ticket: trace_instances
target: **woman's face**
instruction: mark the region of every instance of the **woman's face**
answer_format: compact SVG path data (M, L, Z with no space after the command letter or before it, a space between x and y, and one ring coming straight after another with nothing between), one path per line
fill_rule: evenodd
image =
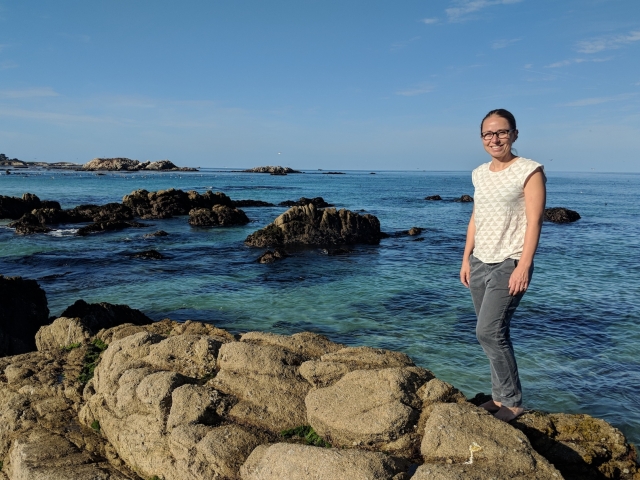
M517 138L517 130L511 130L506 138L500 139L496 133L488 140L482 139L483 145L486 151L494 158L498 159L511 158L511 148L513 143ZM482 133L490 132L509 131L510 127L509 122L505 118L495 115L493 115L484 120L482 127Z

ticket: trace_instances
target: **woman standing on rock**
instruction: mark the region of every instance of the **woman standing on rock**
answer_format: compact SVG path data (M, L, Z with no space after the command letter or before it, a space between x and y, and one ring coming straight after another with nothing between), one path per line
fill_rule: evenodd
M480 405L503 421L511 421L523 413L521 388L518 370L510 337L510 321L531 280L533 272L533 261L540 235L546 197L545 178L542 164L514 155L512 145L518 137L515 118L508 110L499 109L488 112L481 124L481 137L485 151L491 156L491 161L481 165L473 171L472 178L475 189L474 208L468 227L466 242L459 279L470 290L477 317L476 336L490 362L492 386L492 400Z

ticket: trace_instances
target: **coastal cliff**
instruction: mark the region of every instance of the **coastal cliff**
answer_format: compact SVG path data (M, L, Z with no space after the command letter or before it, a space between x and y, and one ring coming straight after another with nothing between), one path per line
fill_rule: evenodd
M229 479L432 479L639 479L633 446L627 443L622 433L604 421L588 416L530 411L507 425L473 404L483 399L481 395L468 401L462 393L398 351L344 345L309 331L285 336L257 331L236 335L206 323L165 321L150 323L145 315L128 307L77 302L36 334L37 351L0 358L0 479Z

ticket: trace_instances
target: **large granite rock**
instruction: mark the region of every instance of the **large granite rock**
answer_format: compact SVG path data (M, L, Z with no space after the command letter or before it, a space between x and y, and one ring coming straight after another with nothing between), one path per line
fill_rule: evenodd
M407 355L386 350L339 345L320 335L306 332L288 336L257 332L235 336L212 325L195 322L178 323L167 319L144 325L127 323L100 330L91 340L0 359L0 479L143 479L202 480L346 478L479 480L496 479L606 479L635 480L640 478L633 449L619 431L605 422L583 415L528 413L508 425L469 403L459 391L413 363ZM57 318L52 346L66 344L76 333L84 339L91 333L81 320L87 316ZM302 445L303 439L286 439L281 430L292 427L324 438L314 445L331 441L333 448ZM85 374L89 368L96 370L91 380Z
M224 205L215 205L211 208L198 208L192 209L189 213L189 224L193 226L201 226L205 227L216 226L220 226L243 225L249 223L249 219L242 210Z
M328 449L319 447L281 443L270 445L261 445L253 451L240 470L242 480L299 480L320 479L343 480L365 479L388 480L408 480L409 476L404 473L407 469L407 465L403 462L378 452L368 452L357 450Z
M413 456L419 443L417 428L422 406L422 402L417 392L433 375L429 371L416 367L371 370L359 370L348 373L333 385L311 391L305 400L307 410L308 422L320 436L334 446L343 447L364 446L378 450L386 451L409 457Z
M423 465L419 478L455 478L453 472L461 478L469 478L505 480L514 478L523 479L556 480L563 477L547 460L534 450L524 434L506 423L496 419L485 410L467 403L443 403L435 406L425 424L420 451L426 464L440 464L440 466ZM446 477L442 472L451 469L451 475ZM471 462L472 450L474 463L468 465L464 462ZM430 476L425 473L429 470L434 470ZM482 473L471 473L478 470ZM439 477L433 472L438 472Z
M555 223L569 223L574 222L580 219L581 217L578 212L568 209L561 207L555 207L553 208L546 208L544 211L544 220L549 221Z
M140 311L124 305L116 305L107 303L89 304L82 300L78 300L64 311L62 315L50 324L40 328L35 336L36 346L39 351L55 349L66 346L84 343L97 334L103 329L107 329L124 324L131 325L149 325L153 321Z
M6 277L0 274L0 356L13 355L34 351L36 347L34 338L36 333L41 326L48 324L49 312L46 295L35 280L29 280L18 277Z
M621 432L603 420L591 417L587 415L549 414L538 412L527 412L511 424L526 434L535 450L557 467L566 480L595 480L603 478L630 478L629 473L635 471L635 452L630 448Z
M154 192L149 192L146 190L137 190L123 197L123 204L131 209L135 215L144 219L151 218L169 218L176 215L187 215L193 208L207 208L211 209L214 205L219 205L232 206L232 200L227 196L220 192L215 192L208 191L203 194L193 191L185 192L181 190L171 189Z
M294 335L290 337L254 333L243 336L240 342L227 343L221 347L218 362L219 371L212 383L216 389L234 396L239 400L229 412L229 417L240 423L251 425L275 433L306 424L305 398L312 386L299 374L299 367L304 361L317 358L324 354L337 350L340 346L329 341L325 337L308 333Z
M258 247L275 247L289 245L331 245L364 243L365 244L377 244L384 235L380 231L380 223L375 216L368 214L363 215L343 209L338 211L334 208L318 209L312 204L301 207L292 207L274 220L274 222L248 236L245 241L246 245Z
M215 371L217 353L226 338L197 335L184 335L165 337L144 331L113 342L104 354L100 364L96 369L90 392L85 392L88 402L80 412L80 419L86 426L98 421L103 434L126 463L146 479L158 474L161 478L184 479L236 478L239 467L254 448L267 440L263 435L237 425L223 425L223 417L234 400L200 381Z

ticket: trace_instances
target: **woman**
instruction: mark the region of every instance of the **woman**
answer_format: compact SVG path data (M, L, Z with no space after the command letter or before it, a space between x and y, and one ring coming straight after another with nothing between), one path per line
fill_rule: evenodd
M472 174L475 191L473 212L468 226L466 242L459 279L470 290L477 317L476 336L490 362L492 386L492 400L480 405L503 421L511 421L523 413L521 387L510 334L510 322L513 314L530 283L534 266L533 261L540 235L546 196L544 171L542 164L514 155L512 145L518 137L515 118L508 110L498 109L487 113L481 124L481 139L491 161L476 168Z

